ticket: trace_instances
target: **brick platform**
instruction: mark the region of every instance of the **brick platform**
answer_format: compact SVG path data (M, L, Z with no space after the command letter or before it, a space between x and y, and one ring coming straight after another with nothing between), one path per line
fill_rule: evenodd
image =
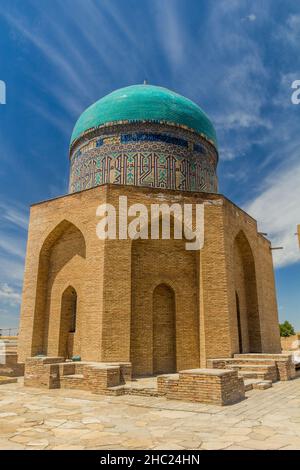
M244 398L245 393L243 379L238 377L238 372L234 370L208 369L195 369L183 371L175 374L157 377L157 387L137 387L131 380L131 370L130 363L104 363L66 362L60 357L34 357L26 359L24 385L34 387L50 389L57 388L64 388L84 390L97 394L114 395L134 394L141 395L157 396L164 395L168 399L225 405L237 402Z
M233 358L225 358L209 359L207 362L207 366L215 369L234 369L238 371L239 375L248 378L267 380L274 382L278 380L283 381L290 380L295 377L295 366L293 362L291 354L260 354L250 353L248 354L235 354Z
M0 351L0 376L15 377L23 376L24 374L24 363L18 363L18 356L16 352L8 351L3 351L5 352Z
M193 369L179 372L179 374L162 376L158 377L158 390L169 399L173 399L196 402L220 405L226 405L238 402L245 397L244 384L243 379L239 379L237 371L212 369Z
M54 357L39 356L28 358L25 363L25 370L24 385L33 387L53 389L54 388L72 388L90 391L93 393L98 393L103 394L108 393L110 388L119 386L125 384L125 381L131 379L131 367L130 363L99 363L77 362L65 362L64 358L60 357Z

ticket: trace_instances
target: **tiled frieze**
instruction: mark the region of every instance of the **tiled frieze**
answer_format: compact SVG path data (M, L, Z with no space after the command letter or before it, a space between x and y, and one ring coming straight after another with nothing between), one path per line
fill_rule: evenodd
M69 191L72 193L107 183L120 184L192 191L217 192L217 179L216 174L217 154L213 146L200 137L185 130L174 129L166 131L166 126L149 127L144 129L137 125L113 127L110 134L105 134L92 137L89 141L74 149L71 155L71 167Z

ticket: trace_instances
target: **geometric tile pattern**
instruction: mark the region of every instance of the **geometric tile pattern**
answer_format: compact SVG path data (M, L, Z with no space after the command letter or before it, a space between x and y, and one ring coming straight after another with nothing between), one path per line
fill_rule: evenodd
M92 136L72 151L70 159L70 179L69 192L72 193L107 183L141 186L156 188L174 189L186 191L218 192L216 170L218 156L214 147L199 135L184 129L172 128L164 124L143 126L139 124L135 125L120 125L110 129L106 129L104 134L100 128L97 136Z

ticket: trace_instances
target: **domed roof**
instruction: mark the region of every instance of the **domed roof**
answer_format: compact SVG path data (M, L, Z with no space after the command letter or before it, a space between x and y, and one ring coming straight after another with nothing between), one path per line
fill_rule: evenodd
M116 90L100 99L85 110L78 119L74 128L71 139L71 143L87 130L109 123L114 123L122 121L157 121L183 125L203 135L217 147L216 135L215 130L211 122L207 116L199 106L190 100L166 88L146 84L142 85L134 85Z

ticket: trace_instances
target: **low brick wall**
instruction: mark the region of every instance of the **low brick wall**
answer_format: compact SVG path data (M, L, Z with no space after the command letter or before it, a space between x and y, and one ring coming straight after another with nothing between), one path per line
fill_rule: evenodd
M24 385L27 386L45 388L73 388L90 391L94 393L106 394L108 388L123 385L126 381L131 380L131 363L97 363L75 362L65 362L64 357L50 357L39 356L26 359Z
M233 358L220 358L207 360L207 367L218 369L232 368L232 369L244 366L254 366L253 368L258 372L265 373L265 379L275 381L279 380L282 381L290 380L294 378L296 373L295 368L291 354L273 354L248 353L244 354L235 354Z
M182 371L178 375L172 376L170 375L158 377L158 391L166 396L167 399L173 399L211 404L220 405L227 405L235 403L241 400L245 397L244 384L243 380L238 377L237 371L214 369L194 369L190 370Z
M296 374L295 364L294 364L291 355L290 357L287 361L277 360L276 363L279 379L279 380L284 381L291 380L295 378Z
M97 393L104 394L108 387L112 387L120 385L120 367L115 366L97 365L92 365L90 366L85 366L83 370L84 381L85 380L87 384L87 389L93 393Z
M34 357L26 359L25 366L24 385L27 386L42 388L51 389L60 387L59 363L64 362L64 358L60 357Z
M296 374L295 365L293 362L292 354L286 353L288 354L262 354L248 353L250 354L236 355L235 354L235 358L244 357L242 358L273 360L277 368L278 380L285 381L294 379Z
M287 351L291 350L292 351L300 349L300 333L298 333L298 334L287 337L281 337L281 346L283 351Z
M65 362L62 357L33 357L26 360L24 385L27 386L51 389L56 388L69 388L85 390L98 394L124 394L124 377L131 376L131 369L130 364L82 363ZM152 391L153 396L165 395L167 399L172 399L220 405L227 405L240 401L245 395L243 379L239 378L236 370L213 369L192 369L169 375L157 377L157 391ZM149 396L149 390L145 389L144 394Z
M0 386L3 385L15 383L17 382L17 378L15 377L9 377L3 376L5 377L0 376Z
M117 363L114 362L110 363L104 363L108 366L118 366L120 369L120 384L124 384L132 379L132 364L129 362L123 362Z
M18 356L16 352L13 352L8 350L6 351L0 352L0 376L15 377L23 376L24 374L24 363L18 363Z

